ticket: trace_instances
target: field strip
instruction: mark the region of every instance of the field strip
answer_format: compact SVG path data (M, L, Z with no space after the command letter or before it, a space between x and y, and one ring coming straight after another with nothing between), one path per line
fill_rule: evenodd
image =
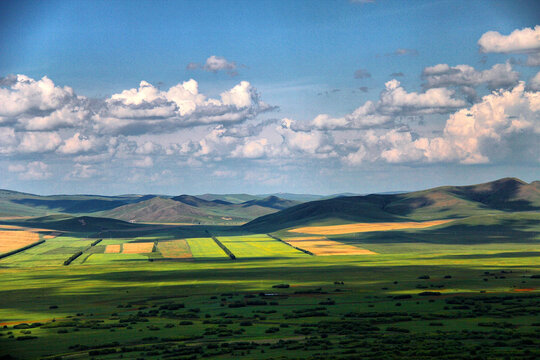
M127 254L138 254L149 253L153 252L154 244L154 242L142 242L140 243L124 243L122 253Z
M307 237L308 238L295 238L285 239L284 242L286 242L290 245L298 249L303 249L314 255L318 256L341 255L375 255L375 252L365 249L324 238L315 238L315 239Z
M121 248L120 244L117 244L113 245L106 245L106 248L104 253L119 253L121 252Z
M30 245L38 242L40 238L39 234L34 232L21 230L0 230L0 253L11 253L19 249L26 248Z
M313 256L314 254L311 252L305 249L298 247L294 246L291 244L283 240L282 239L272 235L270 234L266 234L270 237L287 245L292 247L297 250Z
M289 230L289 232L309 234L320 235L334 235L354 233L365 232L384 231L406 229L417 229L426 228L447 223L453 221L453 219L447 220L437 220L421 222L394 222L372 223L359 223L339 225L321 226L314 226L302 227Z
M164 258L181 259L193 258L193 256L189 245L185 239L178 239L174 240L161 241L159 243L158 241L157 250Z
M229 249L207 230L206 231L208 234L223 251L232 259L230 260L235 260L236 258L236 257Z

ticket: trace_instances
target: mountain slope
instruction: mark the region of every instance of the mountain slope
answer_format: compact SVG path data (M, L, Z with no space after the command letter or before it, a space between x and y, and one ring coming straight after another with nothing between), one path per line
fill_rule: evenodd
M151 199L133 204L124 205L108 211L101 212L100 216L113 218L126 221L143 222L171 222L194 223L200 223L206 219L207 215L204 211L199 210L195 207L170 199L156 197Z
M252 231L273 231L289 227L318 223L376 222L385 221L416 221L486 215L502 214L506 212L525 211L540 211L540 187L537 181L529 184L518 179L506 178L488 183L469 186L448 186L408 193L398 194L343 197L317 201L302 204L268 215L258 218L244 225L245 229Z
M282 199L276 196L268 196L267 198L248 201L241 204L245 207L254 206L254 205L281 210L287 208L300 204L300 202L290 200Z

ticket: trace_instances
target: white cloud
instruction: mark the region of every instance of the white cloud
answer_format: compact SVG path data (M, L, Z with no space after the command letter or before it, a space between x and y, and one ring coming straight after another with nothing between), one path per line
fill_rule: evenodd
M0 154L5 154L10 153L14 151L17 144L17 139L16 134L13 128L0 127Z
M135 152L136 154L147 155L156 154L160 152L161 152L162 146L151 141L147 141L142 144L138 146Z
M99 172L91 165L86 164L82 164L76 163L78 164L75 164L72 171L68 174L67 178L70 179L86 179L94 177Z
M529 80L528 85L529 89L537 91L540 91L540 72L539 72Z
M478 45L480 46L480 50L485 53L518 53L535 52L540 50L540 25L537 25L533 28L516 29L510 35L503 35L496 31L491 31L484 33L478 41Z
M57 109L76 97L72 89L68 87L63 88L55 86L53 82L46 76L37 81L24 75L17 75L2 79L0 85L7 85L7 87L0 87L0 116L15 117L31 111L38 112L45 112Z
M505 64L496 64L490 69L482 71L478 71L469 65L459 65L451 67L446 64L440 64L430 67L426 67L423 71L423 76L426 88L432 88L452 86L460 86L475 87L485 83L492 90L509 87L517 84L520 74L513 70L509 62Z
M48 152L56 150L62 141L60 136L55 132L26 132L22 134L22 139L18 145L18 149L20 152L27 153Z
M16 164L8 166L8 171L18 173L18 177L23 180L41 180L49 178L53 175L49 170L48 165L40 161L34 161L24 165L20 164Z
M448 161L457 161L464 164L474 164L491 162L493 158L502 160L506 157L516 156L515 151L534 151L540 140L540 126L538 119L540 108L540 101L537 93L526 92L524 83L522 82L512 90L495 92L482 98L482 101L467 109L460 110L451 115L446 123L443 136L432 138L420 138L416 140L404 138L393 143L391 147L383 152L383 158L391 162L398 162L410 160L424 160L429 162ZM403 158L403 154L413 154L411 159ZM533 161L538 160L524 158L520 161ZM418 149L422 151L422 156L418 155Z
M383 114L404 115L416 115L440 113L447 113L458 108L464 107L466 104L463 100L454 98L455 91L444 88L437 88L429 89L423 93L418 93L414 92L408 93L402 88L399 81L394 79L385 83L385 89L381 94L378 104L378 111Z
M251 158L259 158L265 155L266 151L266 147L268 143L268 140L264 138L260 139L250 140L243 144L238 146L232 153L232 157Z
M133 165L136 167L144 168L148 168L153 167L154 163L152 157L148 156L145 156L144 158L138 159L133 160Z
M126 134L157 133L169 132L176 129L206 124L240 122L253 118L263 112L275 109L261 101L257 92L249 82L243 81L231 89L221 94L221 100L208 98L198 92L198 83L194 80L190 80L172 87L167 91L162 91L143 80L138 89L126 90L107 99L105 107L93 117L95 129L102 133L122 133Z
M243 65L238 66L236 62L229 61L223 57L213 55L206 59L205 64L200 64L193 62L189 63L186 68L188 70L194 70L201 69L208 72L216 73L222 71L224 71L231 76L234 76L238 75L237 69Z
M478 41L481 51L485 53L524 53L529 54L527 61L528 66L540 66L540 25L537 25L533 28L516 29L510 35L503 35L496 31L491 31L484 33Z
M60 146L57 151L64 154L77 154L87 152L94 150L97 145L97 141L95 138L91 137L84 136L77 132L72 137L65 140L63 145Z
M231 170L215 170L212 172L212 176L220 178L234 178L238 176L238 175L237 171Z
M213 72L224 71L231 72L235 70L237 66L235 62L230 62L226 59L224 57L212 55L206 61L203 68L207 71Z

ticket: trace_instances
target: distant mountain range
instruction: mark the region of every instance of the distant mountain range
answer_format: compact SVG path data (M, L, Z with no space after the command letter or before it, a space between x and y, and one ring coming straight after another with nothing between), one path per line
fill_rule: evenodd
M282 196L271 195L265 196L242 194L217 195L213 194L168 196L164 195L132 195L110 196L88 195L65 195L43 196L0 189L0 217L45 217L43 221L62 221L68 225L79 217L103 218L142 223L174 223L216 225L235 225L244 224L242 228L249 231L266 232L307 224L332 224L352 222L415 221L438 219L461 218L478 215L498 215L511 212L540 211L540 182L527 183L515 178L505 178L493 182L468 186L445 186L416 192L361 195L337 194L330 197L281 193ZM305 202L295 199L306 199L314 197L318 199Z

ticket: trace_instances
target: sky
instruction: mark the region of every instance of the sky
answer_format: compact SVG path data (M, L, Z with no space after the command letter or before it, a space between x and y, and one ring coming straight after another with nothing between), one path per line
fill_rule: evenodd
M283 192L328 194L345 192L364 193L416 190L443 185L475 184L505 177L517 177L528 182L540 179L540 3L536 1L394 1L390 0L196 1L50 1L0 1L0 188L43 194L74 193L96 194L267 193Z

